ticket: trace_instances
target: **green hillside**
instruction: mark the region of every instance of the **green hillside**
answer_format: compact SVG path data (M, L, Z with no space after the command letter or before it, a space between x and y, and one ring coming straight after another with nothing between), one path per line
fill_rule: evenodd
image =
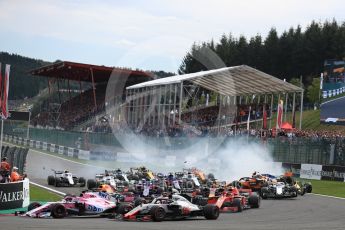
M2 75L4 72L5 64L11 64L10 79L10 85L9 98L10 100L21 99L34 96L38 94L39 90L47 86L47 80L39 77L34 77L29 74L30 70L49 64L49 63L44 61L30 58L21 56L16 54L10 54L6 52L0 52L0 61L2 64Z

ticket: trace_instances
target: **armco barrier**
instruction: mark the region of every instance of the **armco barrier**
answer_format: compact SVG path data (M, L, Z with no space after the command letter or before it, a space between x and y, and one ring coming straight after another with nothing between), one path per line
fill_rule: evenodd
M17 208L27 207L29 205L30 201L29 179L25 178L23 181L7 183L0 183L0 210L16 209Z
M268 143L274 148L273 157L276 162L286 162L282 165L287 166L298 176L302 164L306 166L311 165L322 165L323 171L328 172L330 167L333 167L334 170L341 174L336 174L332 177L331 177L329 173L323 173L322 178L334 178L336 180L344 181L344 179L341 175L345 169L343 158L345 146L345 140L340 140L334 143L327 140L317 140L301 138L290 139L286 138L281 139L277 138L268 141ZM107 160L125 162L136 160L135 158L131 157L131 154L111 151L105 149L101 149L89 151L57 145L49 143L43 143L39 141L37 145L35 140L31 140L23 139L22 145L44 150L46 145L47 147L46 151L83 160ZM3 139L12 143L15 138L13 136L5 134ZM327 166L331 163L340 166ZM307 168L303 168L305 174L308 170ZM307 175L300 175L303 177L307 177ZM313 171L317 170L314 166ZM332 155L332 149L335 153ZM330 159L332 156L334 156L334 159ZM330 148L333 144L334 148ZM312 174L312 171L307 173Z
M92 155L99 155L95 153L90 153L90 151L67 147L49 143L45 142L37 141L33 140L21 139L23 140L19 142L20 138L5 134L4 137L4 141L6 141L11 142L15 144L19 144L33 148L51 152L51 153L55 153L57 154L71 157L85 160L96 159L100 159L100 157L92 157ZM102 160L104 160L115 159L109 156L107 157L102 158ZM28 150L27 148L26 155Z
M345 93L345 87L344 83L338 82L336 83L324 83L323 86L322 92L322 96L325 100L325 98L330 98L336 96L340 94Z

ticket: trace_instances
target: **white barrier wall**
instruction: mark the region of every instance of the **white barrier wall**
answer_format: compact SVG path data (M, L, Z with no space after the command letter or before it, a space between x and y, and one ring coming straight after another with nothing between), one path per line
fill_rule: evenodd
M322 165L310 164L301 164L300 177L300 178L311 179L321 180L322 172Z

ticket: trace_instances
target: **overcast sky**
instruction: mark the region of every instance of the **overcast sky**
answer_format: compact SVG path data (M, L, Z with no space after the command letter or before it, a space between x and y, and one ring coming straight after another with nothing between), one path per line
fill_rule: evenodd
M279 32L299 24L304 28L313 20L320 21L336 19L339 23L344 21L345 4L340 0L291 0L287 1L271 0L177 0L166 1L162 0L97 0L0 0L0 50L49 61L64 60L111 66L120 66L150 70L162 70L175 72L180 64L183 57L194 42L207 41L213 39L217 42L223 33L232 33L236 36L243 34L247 37L253 36L259 33L265 36L271 27L275 27Z

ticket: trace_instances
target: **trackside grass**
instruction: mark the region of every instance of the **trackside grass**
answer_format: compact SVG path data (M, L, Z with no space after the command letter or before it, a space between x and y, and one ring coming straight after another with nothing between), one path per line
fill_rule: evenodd
M56 201L61 200L62 196L56 194L52 192L34 185L30 184L30 201L44 201L42 202Z
M298 179L298 180L307 182L311 182L313 188L312 193L326 195L340 197L345 198L345 182L333 181L328 181L322 180L324 181L316 180L310 180L299 178Z

